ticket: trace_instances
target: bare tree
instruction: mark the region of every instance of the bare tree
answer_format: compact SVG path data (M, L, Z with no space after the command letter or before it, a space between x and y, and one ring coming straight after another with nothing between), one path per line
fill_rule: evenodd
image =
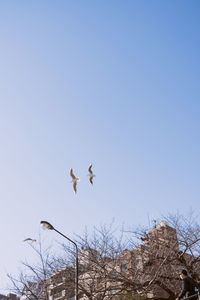
M28 244L33 250L36 254L38 259L36 264L32 264L27 261L22 261L21 265L23 269L16 278L10 274L7 274L12 284L11 290L17 294L23 296L23 298L33 300L43 300L48 299L48 291L49 279L52 275L54 271L60 267L60 263L59 259L56 259L54 255L51 254L50 247L43 249L41 240L39 237L39 242L36 244Z
M150 229L140 228L127 232L122 228L119 232L113 229L113 225L94 228L93 233L89 235L86 230L84 235L75 237L79 248L79 299L112 300L139 299L147 297L174 300L180 288L179 271L183 268L187 269L192 276L198 280L200 272L200 227L194 216L184 217L180 215L170 215L163 221L156 224ZM52 300L55 294L64 293L66 299L72 297L74 289L75 249L69 244L63 244L64 254L62 257L55 257L48 252L43 252L41 246L38 248L33 247L40 259L40 265L33 266L27 263L23 263L27 271L20 274L19 278L15 279L11 276L10 277L16 292L27 295L25 296L30 299L47 299L50 295Z
M175 215L169 215L166 219L169 224L176 229L177 237L179 245L179 250L177 254L177 259L181 266L185 268L195 280L200 281L200 224L197 222L198 218L192 211L187 217L179 214Z
M140 286L137 291L142 295L150 294L151 298L156 298L175 299L176 295L179 291L180 287L179 273L182 268L186 269L195 280L199 281L200 269L200 227L194 214L190 214L186 217L178 214L176 215L168 215L162 222L155 224L153 228L149 230L142 228L137 229L131 232L133 239L133 252L136 252L133 256L134 265L130 269L132 273L132 278L135 283L138 282ZM139 243L135 242L139 239Z
M118 274L117 267L117 259L123 250L127 245L127 241L125 241L123 231L116 238L115 231L112 224L109 226L102 226L99 228L94 228L93 232L90 236L86 230L84 235L80 237L79 235L77 238L77 243L80 249L79 254L79 298L94 299L112 299L114 295L122 294L122 291L124 291L124 287L116 280L116 275ZM72 250L65 245L63 245L64 249L68 252ZM72 258L73 260L74 255L73 253Z

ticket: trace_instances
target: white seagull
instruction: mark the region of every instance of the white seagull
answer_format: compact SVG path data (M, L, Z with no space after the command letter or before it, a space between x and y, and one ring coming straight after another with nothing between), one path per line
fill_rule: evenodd
M74 175L72 167L70 170L70 175L72 178L73 187L75 194L77 191L77 183L79 180L79 178Z
M22 241L24 242L32 242L30 243L36 242L36 239L28 238L27 238Z
M89 175L88 173L90 183L93 184L93 179L95 176L95 175L92 170L92 164L91 164L88 169L89 173Z

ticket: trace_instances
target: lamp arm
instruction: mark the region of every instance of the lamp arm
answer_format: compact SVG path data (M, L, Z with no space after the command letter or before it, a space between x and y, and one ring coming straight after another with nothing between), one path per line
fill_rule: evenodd
M75 300L78 300L78 283L79 279L78 281L79 272L78 257L78 247L76 243L72 240L56 229L54 228L52 229L62 236L72 243L73 243L73 246L74 244L76 250L75 263Z

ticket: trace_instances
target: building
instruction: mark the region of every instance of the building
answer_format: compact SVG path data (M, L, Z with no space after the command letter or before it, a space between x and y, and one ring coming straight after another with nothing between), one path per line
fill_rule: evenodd
M108 256L103 255L94 249L88 248L81 249L79 253L79 300L98 299L114 299L119 300L128 295L129 299L139 300L148 298L155 299L163 299L174 300L176 292L180 289L180 281L178 277L179 270L184 266L189 266L193 259L190 253L180 251L176 230L165 222L162 221L142 236L141 242L138 246L131 249L125 249L119 254ZM31 283L35 291L39 295L38 299L59 300L71 300L74 298L75 280L75 273L74 266L69 266L58 270L44 282L39 284ZM196 272L200 271L200 262L196 262ZM31 299L31 295L29 295L28 299Z
M20 300L20 297L17 295L13 293L10 293L6 295L0 294L0 300Z
M104 268L102 261L96 261L96 265L94 268L90 268L81 275L81 281L85 286L85 294L83 297L84 300L88 299L87 293L96 297L95 292L100 293L104 289L107 299L112 298L114 294L117 297L120 293L129 292L134 299L138 295L149 298L166 299L176 292L180 285L180 282L176 279L177 275L177 268L180 268L181 264L177 259L177 253L179 252L179 248L176 230L163 221L162 221L143 236L142 242L138 247L124 250L121 254L107 261Z
M67 268L58 269L49 279L47 285L48 283L47 291L49 300L62 300L67 299L69 300L74 298L74 286L75 288L74 281L75 272L74 274L74 268L70 267L65 267Z

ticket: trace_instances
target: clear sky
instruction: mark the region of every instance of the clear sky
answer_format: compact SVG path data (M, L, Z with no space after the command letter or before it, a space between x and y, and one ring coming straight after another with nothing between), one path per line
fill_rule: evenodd
M90 228L115 221L119 226L123 223L128 227L146 223L149 215L150 220L178 211L184 214L192 209L199 213L200 177L200 2L196 0L157 1L129 0L74 1L62 0L57 1L45 0L24 1L0 0L0 197L1 205L0 290L6 289L6 272L15 273L22 259L28 258L33 259L32 249L23 243L23 239L29 236L35 238L40 232L50 242L60 239L51 232L41 232L39 222L43 219L49 221L71 238L82 232L86 226ZM81 179L76 196L73 192L70 181L69 172L71 166ZM96 176L93 188L88 184L87 169L92 162Z

